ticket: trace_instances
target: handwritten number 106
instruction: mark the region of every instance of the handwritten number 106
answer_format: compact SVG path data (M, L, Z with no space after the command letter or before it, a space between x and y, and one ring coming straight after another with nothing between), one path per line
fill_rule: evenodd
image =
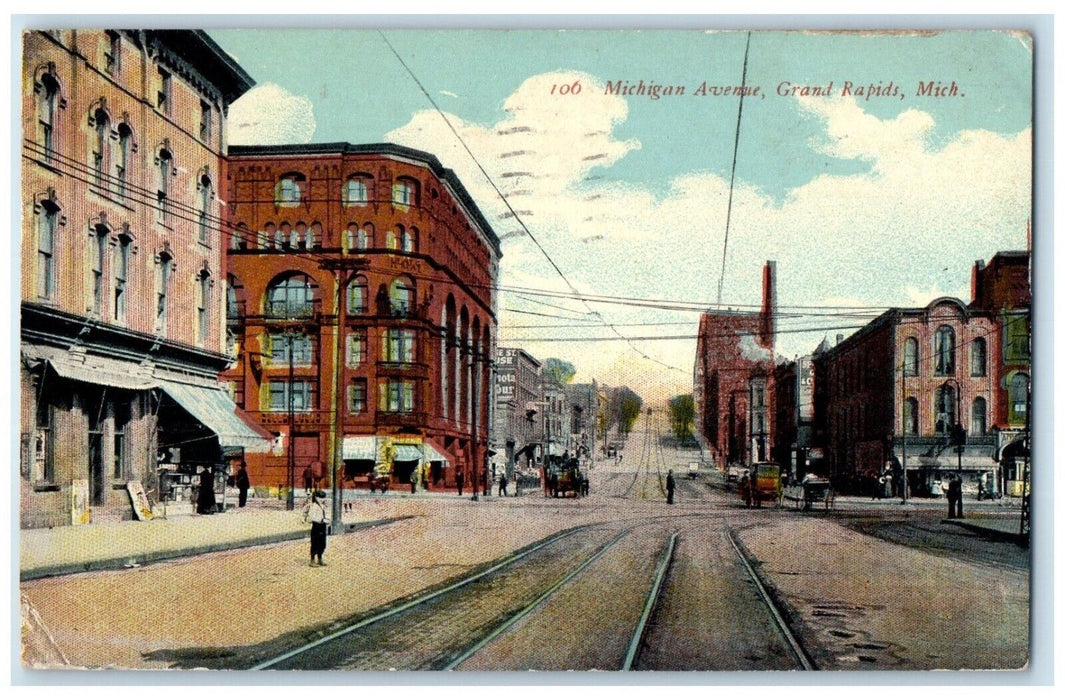
M582 87L580 81L576 81L571 84L561 84L563 85L553 84L549 94L569 95L570 94L575 95L580 94Z

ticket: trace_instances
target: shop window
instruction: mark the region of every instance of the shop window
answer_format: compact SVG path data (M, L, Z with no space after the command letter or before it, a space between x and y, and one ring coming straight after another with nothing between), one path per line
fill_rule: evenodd
M955 332L950 326L942 326L937 329L934 339L935 375L940 376L954 375L955 359Z

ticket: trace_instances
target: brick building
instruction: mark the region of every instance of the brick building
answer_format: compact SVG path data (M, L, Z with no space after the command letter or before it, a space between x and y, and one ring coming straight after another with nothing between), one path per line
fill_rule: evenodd
M773 423L774 437L774 458L793 478L801 478L809 468L816 471L817 456L810 453L813 443L813 391L815 382L813 362L813 355L806 355L778 365L774 371L774 394L775 419ZM828 347L826 339L816 352L822 352Z
M270 445L260 434L239 419L216 377L232 360L224 352L221 204L216 195L226 146L225 116L227 107L254 83L203 31L47 30L24 33L22 74L21 307L21 525L26 528L134 517L127 484L141 484L153 499L161 495L157 466L162 461L177 469L224 465L227 456Z
M227 247L227 312L231 343L239 363L222 377L230 383L236 402L281 437L274 453L249 463L252 482L269 486L304 485L304 474L327 484L334 464L348 485L364 485L370 475L387 476L395 487L408 485L422 473L430 488L454 485L456 469L464 472L467 486L481 481L487 465L491 364L496 332L495 285L501 253L497 237L457 177L430 154L391 144L329 144L233 147L230 151L225 182L232 234Z
M701 315L697 341L693 394L695 404L697 430L708 445L712 461L722 470L730 463L746 464L771 459L773 454L775 310L775 263L768 260L763 269L762 300L761 310L757 312L731 311L709 311Z

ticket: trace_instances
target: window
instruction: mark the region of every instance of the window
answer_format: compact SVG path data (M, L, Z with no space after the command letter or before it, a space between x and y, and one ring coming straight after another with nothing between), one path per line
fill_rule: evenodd
M112 404L113 420L113 449L112 478L117 481L125 481L126 471L126 458L127 454L126 443L126 435L130 417L130 404L125 402L117 402Z
M345 206L359 206L368 203L369 199L369 194L366 180L362 177L356 176L350 179L345 183L343 197L343 202Z
M986 435L987 424L986 423L986 399L979 397L973 400L970 428L970 435L975 436L982 436Z
M168 305L168 286L172 268L172 258L165 252L158 255L156 267L156 331L163 334L166 330Z
M372 232L360 227L357 232L356 245L357 249L364 250L373 247Z
M936 389L934 399L935 413L936 417L935 426L935 430L936 434L943 435L949 434L952 426L957 422L956 417L956 412L955 391L953 387L948 385L944 385Z
M56 110L59 99L59 84L51 74L46 73L42 76L39 87L36 91L37 101L38 132L38 143L44 150L44 157L46 161L50 161L52 157L52 152L55 148L55 124Z
M197 334L197 342L202 345L206 343L208 338L210 313L210 297L211 277L209 271L205 269L201 271L196 280Z
M118 126L118 137L119 137L117 158L115 165L115 193L119 199L124 201L127 196L129 159L132 143L132 132L129 126L123 123Z
M295 412L307 412L312 410L312 391L310 383L304 380L298 380L289 385L288 381L269 381L264 383L267 410L273 412L287 412L289 408L289 401L291 397L291 410Z
M106 72L113 75L119 71L121 67L121 41L119 33L115 31L107 31L107 45L104 55L104 67Z
M367 412L367 383L365 379L355 379L349 387L348 400L348 407L349 413L356 414Z
M363 363L367 358L367 336L365 330L358 330L347 334L346 353L346 367L357 367Z
M206 142L210 141L212 133L212 107L206 102L201 100L200 105L201 112L199 129L200 133L200 140Z
M360 275L355 278L349 283L347 299L347 311L351 314L363 314L367 313L369 309L368 300L368 286L366 278Z
M159 80L159 88L157 94L157 109L165 114L169 114L171 99L171 76L169 72L160 67L158 70Z
M905 435L916 435L918 431L919 420L918 419L918 404L917 399L913 397L909 397L904 402L903 429Z
M987 370L987 359L986 340L982 338L977 338L972 341L971 352L971 376L978 377L986 376Z
M292 367L306 367L311 365L313 360L313 341L311 337L306 335L296 335L281 333L275 333L269 335L269 367L287 367L291 356Z
M157 195L160 220L163 224L168 221L169 207L168 196L172 174L173 163L171 153L165 148L159 151L157 159L158 173L158 191Z
M416 187L414 183L408 180L399 180L393 186L393 195L392 199L394 204L401 207L405 207L416 206Z
M389 293L392 315L396 317L404 317L409 316L413 312L415 301L415 292L412 281L409 278L401 277L392 282Z
M1029 375L1023 373L1017 373L1009 380L1008 389L1008 420L1011 425L1025 424L1027 416Z
M115 249L114 264L114 294L113 319L117 322L124 322L126 318L126 311L127 283L129 267L129 261L131 238L125 234L121 234L118 239L118 243Z
M1019 314L1004 317L1004 330L1005 336L1003 353L1005 362L1026 362L1030 360L1029 334L1029 317L1025 314Z
M394 250L397 249L397 238L395 233L391 230L386 232L385 247L390 250Z
M226 300L227 304L226 309L227 320L232 321L238 320L241 316L241 305L238 299L237 290L238 284L237 279L232 275L227 276L226 295Z
M413 234L409 231L404 231L401 236L402 246L402 250L405 252L414 252L415 246Z
M282 177L275 187L275 205L279 207L297 207L301 200L301 187L300 183L303 179L302 175L294 174L290 174Z
M52 428L54 408L42 399L38 404L37 413L36 430L34 450L33 481L49 483L54 481L54 463L53 459L54 449L53 441L54 435Z
M382 338L383 342L384 361L394 363L413 363L415 359L415 338L413 330L393 329L388 329L383 332Z
M106 112L102 109L97 109L94 113L94 141L93 160L94 176L96 187L106 188L108 184L107 179L107 174L109 170L110 156L110 121Z
M905 340L904 349L904 376L917 376L919 368L918 359L918 341L915 337L910 337Z
M413 384L408 381L384 381L379 384L379 410L392 413L408 413L414 411L414 399Z
M267 291L267 302L266 315L275 318L304 318L313 315L313 290L310 283L310 279L305 275L296 274L286 278L281 281L270 286Z
M93 228L93 233L90 238L90 258L92 262L91 273L91 312L99 316L102 312L104 293L104 275L109 229L102 225L98 225Z
M935 374L939 376L953 375L955 362L955 332L950 326L942 326L936 331L934 340Z
M200 205L198 216L198 238L199 242L205 245L209 243L209 219L213 194L211 180L206 174L200 180L198 185Z
M44 199L40 204L37 214L38 237L37 276L37 294L40 299L52 299L54 292L55 279L54 272L54 260L55 236L59 220L59 210L53 202Z

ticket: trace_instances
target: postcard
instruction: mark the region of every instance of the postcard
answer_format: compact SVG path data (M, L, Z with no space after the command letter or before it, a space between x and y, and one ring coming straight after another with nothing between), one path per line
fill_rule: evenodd
M426 671L1021 671L1030 664L1032 439L1033 35L1009 29L927 31L346 29L30 28L22 36L18 532L23 669Z

